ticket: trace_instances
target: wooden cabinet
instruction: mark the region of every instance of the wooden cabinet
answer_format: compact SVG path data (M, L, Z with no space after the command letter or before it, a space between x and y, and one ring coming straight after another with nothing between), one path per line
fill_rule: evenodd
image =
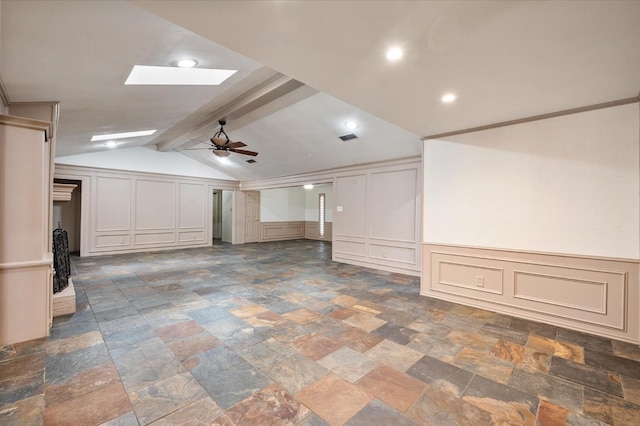
M44 121L0 114L0 346L47 336L51 325L52 275L51 231L52 145L49 139L52 123Z

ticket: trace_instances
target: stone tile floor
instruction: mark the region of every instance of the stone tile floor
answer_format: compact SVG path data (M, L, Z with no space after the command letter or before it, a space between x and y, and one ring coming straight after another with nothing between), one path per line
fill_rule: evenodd
M210 248L72 259L78 313L55 319L50 338L0 348L0 425L129 425L146 424L287 425L459 425L521 424L560 425L640 425L640 350L637 346L419 296L419 278L331 262L331 244L306 240L234 246L221 244Z

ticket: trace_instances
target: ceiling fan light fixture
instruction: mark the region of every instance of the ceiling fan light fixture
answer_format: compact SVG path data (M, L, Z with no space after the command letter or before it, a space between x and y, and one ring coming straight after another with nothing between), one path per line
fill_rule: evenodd
M183 59L177 62L177 66L181 68L192 68L196 66L197 65L197 61L193 59Z
M231 154L227 151L218 149L213 151L214 154L219 157L227 157Z

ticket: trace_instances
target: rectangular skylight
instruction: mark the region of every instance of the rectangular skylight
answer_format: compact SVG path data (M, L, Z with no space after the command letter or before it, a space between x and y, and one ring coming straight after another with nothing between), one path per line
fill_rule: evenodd
M236 70L208 69L198 68L186 68L172 67L150 66L135 65L125 83L125 85L219 85L236 72Z
M120 139L138 137L143 136L147 136L155 133L157 130L149 130L129 132L109 134L100 135L96 135L92 136L91 141L98 141Z

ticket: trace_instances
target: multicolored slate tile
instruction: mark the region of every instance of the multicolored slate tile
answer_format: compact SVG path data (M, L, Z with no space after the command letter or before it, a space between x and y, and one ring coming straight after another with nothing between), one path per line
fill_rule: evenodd
M77 294L77 313L55 318L50 337L0 348L0 425L74 424L121 426L144 424L165 425L207 424L231 426L264 424L313 426L336 425L489 425L498 424L553 425L640 425L640 350L638 346L419 295L419 278L331 262L330 243L304 240L232 246L218 243L208 248L72 259L72 271Z

